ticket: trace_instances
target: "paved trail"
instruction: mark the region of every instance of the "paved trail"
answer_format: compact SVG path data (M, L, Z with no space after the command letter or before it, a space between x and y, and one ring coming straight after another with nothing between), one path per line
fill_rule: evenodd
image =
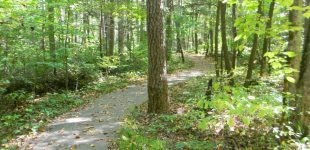
M116 136L116 132L121 126L124 117L133 107L147 101L147 95L146 84L141 85L132 85L120 90L104 95L84 108L76 112L69 112L57 118L51 123L46 126L46 131L39 134L33 139L26 141L22 149L31 150L81 150L102 150L109 149L109 144ZM181 82L190 78L203 75L206 70L213 70L213 64L209 63L212 61L206 61L203 56L187 56L195 62L195 66L191 69L173 74L168 76L169 85L172 85Z

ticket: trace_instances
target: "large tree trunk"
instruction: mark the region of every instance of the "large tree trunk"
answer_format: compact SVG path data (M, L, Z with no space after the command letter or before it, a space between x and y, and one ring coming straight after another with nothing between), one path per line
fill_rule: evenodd
M246 78L245 86L249 86L249 85L251 82L253 69L254 67L254 62L255 58L258 45L258 34L256 33L254 33L253 44L251 51L250 57L248 63L248 68ZM259 3L257 13L259 16L257 20L258 21L260 21L260 19L262 15L262 0L258 0L260 1L257 3ZM256 23L255 27L257 31L259 28L259 23Z
M54 24L55 20L54 15L55 15L54 6L53 0L48 0L47 6L48 12L48 32L49 44L50 56L52 60L52 61L55 65L56 61L56 55L55 38L55 29ZM56 75L56 69L54 66L53 70L53 74Z
M166 54L167 60L170 60L172 52L173 35L172 26L172 18L173 4L173 0L167 0L167 4L168 10L166 20L166 39L165 37L166 41Z
M219 26L220 14L221 6L221 2L218 0L217 7L216 19L215 28L215 53L214 51L215 62L216 76L219 77L219 70L220 66L218 65L220 65L218 57L218 42L219 44L218 40Z
M148 113L167 113L169 108L168 95L167 75L166 70L166 53L163 44L163 20L161 6L162 0L147 0L147 19L148 41L148 50L149 48L148 57L148 64L149 62L148 71Z
M299 119L301 123L305 130L305 132L304 132L306 136L310 134L310 113L309 115L310 109L310 34L309 30L310 28L309 19L305 19L305 26L304 35L305 33L304 42L304 47L301 65L300 71L300 75L299 79L300 79L297 85L299 93L302 97L297 101L298 105L297 109L298 113L302 114ZM310 0L306 0L306 6L309 6L310 2Z
M302 45L302 35L300 30L291 30L289 32L288 51L294 52L295 53L295 57L288 57L288 61L289 67L293 68L291 69L299 70L300 68ZM289 13L289 20L291 23L291 27L295 28L299 28L302 27L302 11L293 9ZM296 94L296 86L295 84L288 81L285 76L284 83L284 87L283 92L288 92L292 94ZM300 0L294 0L293 6L298 7L302 7L304 1ZM293 77L297 82L299 79L299 73L295 72L293 73L287 76ZM284 105L288 104L287 100L289 99L285 98L283 100ZM295 105L292 101L291 106L295 106Z
M267 69L267 59L268 58L264 57L264 55L267 51L270 41L270 37L269 33L272 26L273 13L275 5L275 0L272 0L271 4L270 5L269 12L268 17L269 15L269 19L267 23L266 24L265 34L263 46L262 58L261 65L260 75L262 76L266 76L268 72Z
M223 55L225 64L225 68L227 72L227 74L231 75L231 66L229 58L227 43L226 32L226 3L221 3L221 26L222 48Z

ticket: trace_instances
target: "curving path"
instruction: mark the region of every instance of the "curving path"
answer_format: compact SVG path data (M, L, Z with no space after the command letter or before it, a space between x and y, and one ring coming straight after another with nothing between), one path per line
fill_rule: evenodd
M40 133L33 138L25 142L20 149L31 150L68 150L102 150L109 149L109 143L115 139L117 135L116 132L121 126L124 117L133 107L143 103L147 100L147 93L146 84L140 85L132 85L127 87L102 96L95 101L91 103L86 107L76 112L69 112L57 118L51 123L46 126L45 132ZM186 58L193 60L195 62L195 66L191 69L176 73L168 76L169 86L183 81L193 77L200 76L206 73L205 70L213 70L213 64L202 56L195 55L191 55Z

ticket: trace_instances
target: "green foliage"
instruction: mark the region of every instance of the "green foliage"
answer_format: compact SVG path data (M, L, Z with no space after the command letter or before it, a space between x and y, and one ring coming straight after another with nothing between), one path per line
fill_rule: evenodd
M183 63L181 59L182 58L177 57L176 55L172 55L171 59L166 63L168 64L167 71L168 73L172 73L176 71L181 70L187 69L192 67L195 64L189 59L187 60Z
M261 82L257 85L246 88L237 83L235 86L230 87L223 80L213 81L212 94L211 100L206 100L205 92L210 76L204 76L191 79L172 88L171 92L172 106L173 111L169 114L165 115L144 115L144 105L139 112L135 112L127 121L125 127L125 131L120 133L121 138L120 140L123 145L130 144L123 141L122 136L125 135L125 139L131 143L138 143L144 139L144 141L156 141L165 140L166 144L164 149L199 149L203 147L207 149L221 148L228 149L232 149L237 147L261 149L284 148L293 149L305 143L295 138L302 135L293 129L290 123L283 126L279 123L283 112L290 113L291 108L283 108L282 103L282 93L277 91L273 86L277 85L278 80L273 79L268 82ZM132 132L130 137L126 132ZM281 141L285 137L288 139ZM277 144L280 140L282 144ZM179 109L183 110L180 114Z
M121 138L121 139L118 144L120 150L121 149L130 149L141 150L148 149L157 150L161 150L165 149L165 142L162 140L155 139L146 137L142 135L136 131L131 129L124 128L120 133L122 135Z
M202 148L205 149L214 149L215 146L216 148L216 144L210 141L202 141L192 140L194 141L178 142L175 147L177 149L183 150L184 149L190 149L197 150Z
M47 94L46 96L36 99L30 98L26 101L23 101L27 104L22 107L19 107L14 110L7 112L1 112L2 114L0 118L1 123L0 126L0 139L3 139L0 143L5 145L10 139L22 134L29 133L33 133L37 132L42 129L47 122L51 119L72 109L80 106L92 99L97 99L93 96L87 96L90 98L85 98L85 96L91 93L107 93L117 89L125 87L128 83L128 80L117 77L110 77L109 80L105 80L85 87L78 93L68 92L70 93L61 93ZM14 100L26 100L23 98L29 94L22 91L18 91L8 95Z
M26 102L27 99L31 98L31 94L26 92L22 90L17 90L19 91L15 91L12 93L10 93L4 96L3 99L9 102L10 103L14 103L15 107L21 105Z

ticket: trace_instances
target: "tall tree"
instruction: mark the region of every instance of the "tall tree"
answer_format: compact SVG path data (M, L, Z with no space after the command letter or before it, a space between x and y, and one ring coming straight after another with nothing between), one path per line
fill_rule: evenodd
M263 48L262 57L261 66L260 75L262 76L266 76L267 74L267 59L268 58L264 57L264 55L267 51L268 47L270 43L270 35L269 33L272 26L273 13L275 5L275 0L272 0L270 6L268 16L269 19L266 23L265 35L264 39Z
M249 57L247 72L245 86L249 86L249 84L251 83L253 68L254 70L254 61L256 56L256 52L258 47L259 41L258 41L259 39L257 31L256 33L255 31L253 41L253 45L251 50L250 59ZM255 30L258 30L259 28L259 22L263 12L262 11L262 0L259 0L258 3L259 3L258 6L257 14L258 16L256 21L257 21L256 25L255 26Z
M173 5L173 0L167 0L167 5L168 9L166 19L166 39L165 37L166 43L166 54L167 60L170 60L172 52L173 39L172 22Z
M100 4L100 22L98 31L99 35L99 49L100 57L102 58L104 54L103 50L104 48L103 44L104 42L104 34L105 30L103 29L105 29L104 25L104 21L103 8L103 1L101 1Z
M237 5L235 2L232 6L232 35L233 41L237 36L237 29L234 24L236 20L237 16ZM232 68L235 69L237 61L237 46L238 48L237 42L233 42L232 51L233 51L232 60Z
M195 53L198 54L198 47L199 43L198 42L198 37L197 24L196 26L194 30L194 39ZM195 20L196 24L198 21L198 19L199 15L197 10L195 8L194 13Z
M219 47L218 49L219 44L217 43L219 43L218 39L219 27L220 14L221 10L221 2L218 0L217 7L216 16L215 31L215 53L214 51L215 62L216 76L219 77L219 69L220 65L219 67L220 63L219 65L218 53Z
M221 2L221 29L222 45L222 51L224 59L225 64L225 68L227 72L227 74L230 74L231 72L231 65L230 63L228 49L227 44L226 27L226 5L228 5L224 2Z
M302 46L302 32L297 28L302 28L302 11L299 9L293 9L289 11L289 20L291 24L290 27L288 41L288 46L287 50L294 53L296 55L293 57L289 57L287 58L289 67L293 69L298 70L300 69L301 60ZM290 93L294 96L293 97L286 97L289 95L284 95L283 104L284 105L289 105L292 107L296 107L298 108L297 104L299 104L295 101L291 101L291 99L294 99L298 96L295 96L297 93L297 87L295 83L288 81L288 76L292 77L293 78L297 81L299 81L299 74L298 72L294 72L289 75L285 75L283 92L286 94L286 93ZM303 1L301 0L294 0L292 7L299 8L303 7ZM290 119L294 120L298 117L296 113L292 113L294 114L290 116ZM304 76L306 72L307 71L302 68L301 68L301 72ZM307 55L304 55L305 59L304 62L306 66L307 60ZM304 79L300 81L302 85L302 82Z
M168 93L167 76L166 67L166 53L163 44L164 40L163 39L163 16L162 12L161 7L162 0L147 0L147 15L148 49L148 65L149 63L148 72L148 99L149 97L148 104L148 113L165 113L169 110Z
M54 64L56 63L56 55L55 38L55 28L54 26L55 22L55 18L54 1L52 0L48 0L47 2L48 18L48 33L49 45L50 55ZM53 70L53 74L56 75L56 67L54 67Z
M288 46L287 50L294 53L296 55L293 57L287 57L289 66L293 69L298 70L300 69L301 56L302 50L302 31L295 28L301 28L302 26L302 11L299 9L291 9L289 13L289 20L291 24L289 33L288 42ZM284 92L288 92L292 94L296 94L296 87L294 83L290 82L285 77L284 82ZM303 1L301 0L294 0L292 7L297 7L301 8L303 5ZM299 79L299 72L295 72L289 75L289 76L293 77L297 82ZM284 101L284 105L288 103Z
M121 60L123 59L124 47L125 32L124 27L124 13L122 10L120 13L118 24L118 50L119 56ZM121 0L120 0L118 1L121 6L123 1Z
M310 60L310 35L309 28L310 30L309 18L306 18L305 21L304 38L304 42L302 60L300 70L300 75L298 83L297 81L298 92L301 96L302 97L297 100L298 105L297 106L298 114L302 114L301 115L299 119L301 123L305 130L304 134L306 135L306 136L310 134L310 113L309 115L310 109ZM310 2L310 0L306 0L306 6L309 6Z
M183 50L182 40L181 35L181 31L179 30L176 31L177 48L177 52L180 53L183 64L185 61ZM178 15L181 16L182 14L182 12L180 10L181 4L182 6L182 0L178 0L177 2L178 8L179 6L178 11ZM175 18L175 27L176 29L180 29L181 25L180 24L180 20Z
M114 46L115 30L115 25L113 13L113 8L115 7L111 7L110 11L108 15L108 20L109 24L108 29L109 27L108 34L108 43L107 56L112 56L114 53ZM110 0L110 2L113 6L114 3L114 0Z

